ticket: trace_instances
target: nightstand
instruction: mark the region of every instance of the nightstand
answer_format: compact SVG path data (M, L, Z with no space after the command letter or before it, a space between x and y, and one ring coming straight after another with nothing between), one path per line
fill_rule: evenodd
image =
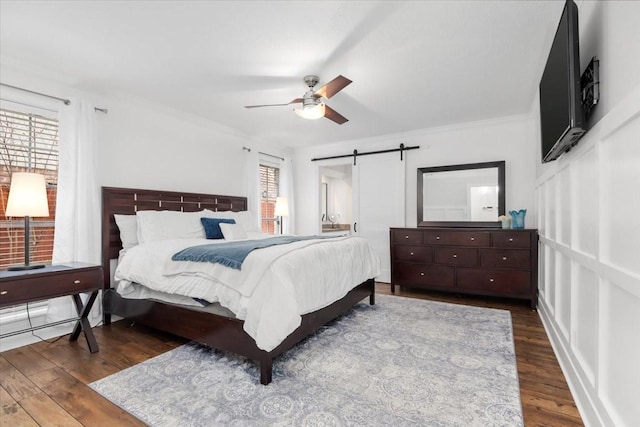
M68 340L73 341L77 340L82 331L85 336L90 352L94 353L98 351L98 346L88 319L88 315L102 286L103 280L103 274L101 265L72 262L71 263L51 265L40 269L19 271L0 271L0 308L66 296L71 296L77 309L78 317L34 327L5 334L0 334L0 338L16 335L26 332L67 323L76 319L75 327ZM90 293L85 304L80 297L80 293Z

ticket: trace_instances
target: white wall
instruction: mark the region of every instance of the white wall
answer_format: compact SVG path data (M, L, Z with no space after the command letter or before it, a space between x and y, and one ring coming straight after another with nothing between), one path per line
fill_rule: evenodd
M173 190L247 196L247 184L245 164L246 152L241 149L243 145L252 146L247 139L210 123L182 117L174 111L155 110L152 106L117 100L109 102L109 114L99 116L98 132L100 143L100 183L107 186Z
M384 136L365 140L349 141L318 147L312 147L296 150L294 156L297 188L296 193L296 208L298 213L297 234L314 234L316 227L319 195L307 189L318 187L319 179L316 162L311 162L312 158L352 153L355 148L361 152L398 148L401 142L406 146L420 146L420 149L411 150L404 153L406 164L405 222L407 227L415 227L417 223L417 169L423 167L506 160L506 210L527 209L526 226L531 227L535 224L534 196L535 166L531 159L538 153L533 146L533 123L529 115L509 117L503 119L464 124ZM388 167L381 160L379 168ZM373 159L384 157L373 155ZM376 209L371 206L364 209Z
M247 176L245 164L246 152L242 150L243 146L283 157L288 151L249 139L246 135L203 118L185 114L178 110L159 106L121 95L83 92L74 89L73 85L47 79L29 72L29 67L15 65L10 61L2 61L0 70L2 82L40 92L66 98L82 98L94 103L98 107L109 109L107 114L96 112L99 143L98 183L102 186L109 186L218 193L228 195L247 196ZM19 93L3 87L2 92L3 97L24 96Z
M591 128L574 149L554 162L543 164L536 158L536 194L540 240L540 295L539 312L574 395L586 426L634 426L640 418L640 258L640 116L640 2L579 2L580 48L582 69L594 54L600 59L601 100L589 122ZM537 99L532 108L534 118L535 140L539 141L539 104Z

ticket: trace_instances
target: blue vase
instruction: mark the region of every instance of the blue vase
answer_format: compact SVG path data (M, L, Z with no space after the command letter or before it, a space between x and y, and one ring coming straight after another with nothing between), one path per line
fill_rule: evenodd
M512 228L515 229L523 229L524 227L525 221L526 209L522 209L518 211L509 211L509 213L512 218Z

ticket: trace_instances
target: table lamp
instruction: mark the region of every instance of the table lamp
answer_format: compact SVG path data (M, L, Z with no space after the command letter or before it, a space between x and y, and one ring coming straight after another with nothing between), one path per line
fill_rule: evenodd
M45 217L49 216L48 202L44 175L26 172L17 172L12 174L12 177L5 215L8 217L18 217L23 216L25 224L24 229L24 241L25 265L11 266L7 270L26 270L40 268L44 267L44 264L30 264L30 216Z

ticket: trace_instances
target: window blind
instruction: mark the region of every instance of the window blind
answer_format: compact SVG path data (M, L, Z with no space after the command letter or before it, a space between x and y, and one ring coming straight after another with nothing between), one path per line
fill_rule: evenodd
M276 219L274 214L275 208L275 203L279 193L279 187L280 169L276 167L260 164L260 182L261 204L261 219L262 231L265 233L275 234L276 227L275 224Z
M11 175L15 172L33 172L43 174L47 183L47 192L50 216L45 218L32 218L29 240L32 262L50 262L52 258L58 166L58 124L56 120L37 115L4 109L0 109L0 162L2 167L0 171L0 270L12 264L20 264L24 262L24 218L8 218L5 213L11 180Z

